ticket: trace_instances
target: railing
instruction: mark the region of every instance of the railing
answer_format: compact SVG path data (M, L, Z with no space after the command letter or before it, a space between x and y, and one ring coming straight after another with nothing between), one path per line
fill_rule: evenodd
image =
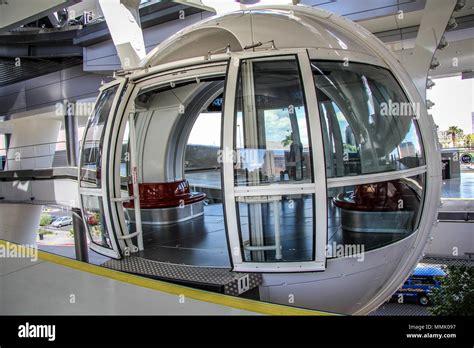
M466 151L466 152L470 151L474 151L474 147L445 147L440 149L442 150L440 151L451 151L456 150L461 152Z
M185 169L185 173L197 173L209 171L220 171L221 169L221 167L219 166L215 166L213 167L209 167L191 168L187 168Z
M4 171L51 168L68 165L67 160L66 141L61 141L59 142L54 142L29 145L14 147L10 147L7 149L0 149L0 170Z

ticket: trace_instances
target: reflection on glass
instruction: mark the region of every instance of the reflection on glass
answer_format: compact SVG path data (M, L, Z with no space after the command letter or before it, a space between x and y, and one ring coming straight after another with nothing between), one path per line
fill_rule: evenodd
M204 191L207 189L207 198L213 202L221 202L220 195L214 195L210 189L221 189L221 173L219 155L221 152L222 97L215 99L198 117L194 123L186 145L185 160L185 179L194 187Z
M100 174L104 126L111 109L118 86L114 86L102 92L97 102L89 121L83 146L81 160L81 186L84 187L101 188L101 172Z
M186 145L185 164L185 169L187 173L195 173L204 171L215 170L221 165L218 162L218 155L221 148L221 130L222 112L201 112L193 125Z
M421 211L422 201L424 196L425 174L388 181L335 188L328 189L328 251L336 250L335 245L362 246L367 251L402 239L414 232L418 227ZM332 255L330 251L328 257L344 256L342 255Z
M126 187L129 182L129 172L130 170L129 165L130 161L129 140L130 136L129 135L129 122L127 121L125 126L124 135L122 141L121 152L120 169L121 185Z
M6 139L4 134L0 134L0 170L4 170L6 166L6 147L7 149Z
M314 195L287 195L283 196L237 197L237 212L239 217L243 258L245 262L283 262L310 261L314 260L313 254L314 234L315 229L313 212L314 204Z
M325 149L327 177L336 177L407 169L425 165L421 140L414 117L419 115L419 106L410 103L394 78L388 70L378 67L355 63L346 64L337 62L313 62L312 66L318 97Z
M86 224L88 228L89 234L92 242L100 246L107 248L112 248L109 235L106 226L104 219L102 199L100 197L96 196L83 195L82 197Z
M277 183L295 183L311 182L312 178L311 161L306 109L299 69L296 58L292 56L278 58L245 60L241 63L236 102L236 123L235 132L236 162L235 171L238 186L257 185Z

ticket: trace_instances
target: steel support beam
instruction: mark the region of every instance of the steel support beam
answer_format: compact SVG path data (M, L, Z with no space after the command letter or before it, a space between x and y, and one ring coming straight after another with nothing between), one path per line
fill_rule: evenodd
M138 67L141 61L146 55L145 47L142 30L140 22L139 9L140 0L98 0L105 18L120 60L123 69L133 69Z
M77 119L75 115L74 116L75 103L70 102L66 103L65 107L64 126L65 130L66 146L67 162L68 166L75 167L78 165L79 147L78 130Z
M422 98L426 101L426 85L429 72L435 53L439 45L456 5L457 0L428 0L426 3L415 44L415 47L412 54L403 57L403 63L413 80Z
M76 260L84 262L89 262L89 258L88 251L86 231L81 211L79 208L72 208L73 225L74 237L75 250Z

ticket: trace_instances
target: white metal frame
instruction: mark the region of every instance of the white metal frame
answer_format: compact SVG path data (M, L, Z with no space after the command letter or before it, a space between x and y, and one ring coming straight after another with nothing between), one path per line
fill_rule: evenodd
M327 178L327 188L334 188L355 185L359 185L387 181L419 175L427 173L427 165L423 165L418 167L402 170L398 170L367 174L360 174L355 176ZM378 66L390 70L405 95L408 87L400 78L389 66L386 62L371 55L352 51L342 51L336 52L336 50L332 53L319 50L313 48L307 50L311 61L318 61L331 60L340 62L355 63ZM416 122L421 135L421 140L425 156L428 156L426 147L424 130L418 119ZM415 102L406 96L411 104Z
M296 57L299 66L306 103L306 109L312 156L313 174L314 182L299 184L277 184L265 186L245 187L234 187L234 172L232 156L224 156L225 160L223 164L223 176L225 196L225 211L227 226L227 231L234 270L238 271L261 272L287 272L320 271L324 270L326 265L327 213L325 165L321 132L316 94L310 62L307 51L303 49L285 49L283 50L271 50L256 52L232 53L229 68L225 97L223 140L223 149L226 154L233 153L234 149L235 98L240 64L243 59L253 59L269 57L290 56ZM280 196L284 194L301 194L304 193L314 195L314 208L313 212L314 220L315 237L313 261L295 262L247 262L243 260L238 219L236 208L236 199L254 196Z
M415 176L426 173L427 169L426 165L421 165L423 166L408 169L395 171L385 172L370 174L365 174L353 176L330 178L327 179L327 184L328 188L344 187L345 186L360 185L388 181Z
M415 121L420 132L422 147L427 164L413 168L368 174L360 174L355 176L327 178L327 188L341 188L346 186L350 186L384 182L398 179L407 178L419 175L424 175L426 180L433 180L433 177L428 178L428 164L433 158L433 153L431 148L427 144L432 136L434 127L426 127L426 123L433 122L423 107L420 114ZM357 52L346 51L341 55L327 54L315 49L308 49L310 61L318 61L331 60L341 62L352 62L377 66L390 70L398 84L406 95L410 103L415 102L417 98L413 99L408 96L415 96L416 92L407 75L395 70L391 67L396 59L391 59L383 60L370 55ZM435 191L440 188L427 185L425 180L422 199L424 210L432 211L430 205L438 203L425 199L431 195L431 191ZM410 235L417 233L422 226L419 225ZM418 234L417 239L421 238ZM431 136L427 135L431 132Z
M384 68L389 69L388 65L382 60L371 54L348 50L335 49L319 48L309 48L307 49L310 60L315 60L324 61L326 60L331 61L353 63L358 63L379 66Z
M93 250L103 255L115 258L121 258L121 252L120 243L115 232L114 227L110 218L110 214L106 183L106 179L104 175L101 176L101 187L97 188L81 187L81 181L82 155L83 148L81 146L79 157L78 175L79 183L78 187L80 200L81 210L85 227L88 232L91 242L89 246ZM94 242L93 241L87 222L87 216L84 205L83 196L96 196L100 200L102 200L103 216L105 224L111 243L111 249L99 245ZM113 117L120 101L123 89L126 84L126 80L122 78L107 84L101 87L99 95L96 100L97 103L103 91L117 86L117 90L108 116L102 130L104 139L101 166L102 173L104 173L106 163L104 155L108 146L107 138L110 133L110 121ZM90 118L83 135L82 144L84 146L90 121Z
M169 65L169 69L164 71L158 67L153 69L155 74L149 76L148 72L140 72L130 76L128 87L123 97L123 101L117 111L115 121L111 122L110 137L111 137L110 146L104 154L110 164L108 170L103 172L108 179L108 194L110 198L112 208L110 216L111 220L111 225L120 242L126 241L127 245L121 244L122 249L127 248L132 252L143 249L141 227L137 225L137 231L132 234L128 234L123 203L134 200L135 207L135 211L139 210L138 183L137 179L139 174L133 179L134 191L134 196L124 196L121 187L120 174L121 148L127 122L135 115L135 106L134 102L139 92L145 89L152 89L178 82L198 78L218 76L225 76L229 58L222 57L221 59L187 67L193 61L188 61L184 64L180 61L174 66ZM138 236L138 248L135 249L129 238ZM131 153L132 167L138 165L136 156ZM136 225L141 224L138 220ZM132 135L132 129L130 129Z
M130 139L129 138L130 160L131 174L132 178L133 192L134 192L133 196L121 197L112 197L110 201L121 205L125 202L129 202L133 200L134 204L135 218L136 223L135 224L136 230L135 232L118 236L119 240L127 240L131 249L130 251L134 252L144 250L143 239L143 234L141 213L139 188L138 181L137 151L135 121L134 114L130 113L128 118ZM136 237L137 237L138 248L132 245L130 239Z

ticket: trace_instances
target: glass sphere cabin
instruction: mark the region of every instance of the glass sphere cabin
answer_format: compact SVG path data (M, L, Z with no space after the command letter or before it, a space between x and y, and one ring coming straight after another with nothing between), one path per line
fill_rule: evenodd
M352 313L365 312L398 285L420 256L434 218L439 181L433 127L420 97L409 77L398 61L368 32L347 20L314 9L275 7L225 15L193 25L164 42L148 55L141 70L119 74L116 79L102 88L82 142L80 172L80 189L82 209L92 248L99 253L118 259L132 255L166 263L227 268L237 272L258 272L264 276L261 299L284 304L288 288L299 296L296 305ZM362 284L353 286L351 295L344 288L360 282L370 282L370 291ZM355 254L364 254L364 262L356 262ZM247 31L251 20L254 31ZM333 304L325 304L331 295Z

